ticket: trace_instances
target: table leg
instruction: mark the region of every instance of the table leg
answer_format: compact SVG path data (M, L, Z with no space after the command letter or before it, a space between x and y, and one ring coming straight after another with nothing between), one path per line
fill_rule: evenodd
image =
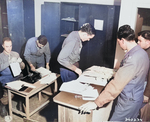
M29 97L25 97L26 103L26 116L28 120L30 116L29 115Z
M41 101L41 92L38 93L39 99L40 103Z
M12 101L11 96L11 92L8 88L8 93L9 105L9 113L12 118Z
M55 80L55 86L54 93L56 93L58 88L57 80Z

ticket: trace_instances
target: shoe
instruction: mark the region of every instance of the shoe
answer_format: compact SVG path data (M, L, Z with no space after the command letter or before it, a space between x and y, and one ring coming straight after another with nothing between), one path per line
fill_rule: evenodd
M4 105L4 104L0 102L0 116L3 117L7 116L8 111L7 110L7 105Z

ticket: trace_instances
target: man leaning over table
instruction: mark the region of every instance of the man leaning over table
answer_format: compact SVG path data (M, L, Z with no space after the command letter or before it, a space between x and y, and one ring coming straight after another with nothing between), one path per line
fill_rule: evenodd
M116 73L114 77L107 85L104 90L97 98L94 102L89 102L79 107L80 111L83 112L87 112L98 107L102 107L105 104L113 100L118 96L118 99L116 105L115 103L115 108L111 118L110 117L110 121L126 121L130 119L138 120L139 111L141 107L143 100L143 96L144 84L145 80L149 67L149 59L147 53L134 41L135 37L134 30L128 25L124 25L119 28L119 29L117 33L118 35L117 41L122 49L127 51L121 63L120 67Z
M60 72L62 81L65 82L66 82L77 79L78 76L82 74L82 70L79 67L80 54L82 47L82 42L89 41L95 36L95 29L91 24L87 23L86 23L78 30L80 31L75 31L71 32L65 40L64 40L61 51L60 52L57 59L58 61L61 65Z
M2 46L4 49L2 53L0 55L0 82L1 82L3 87L4 87L4 85L9 82L14 81L21 78L22 76L21 74L15 77L13 76L9 67L9 65L12 63L16 63L17 61L20 65L20 68L23 69L24 69L25 66L23 62L22 61L22 60L17 52L12 51L12 42L10 38L8 37L6 37L3 39ZM3 116L7 115L6 112L6 106L8 103L8 94L6 89L4 88L3 89L4 91L3 97L0 100L0 115Z
M25 59L28 63L32 71L35 71L35 69L41 67L45 67L49 70L50 69L49 64L50 59L51 55L49 45L49 43L45 35L41 35L38 37L33 37L28 40L25 47L24 56Z

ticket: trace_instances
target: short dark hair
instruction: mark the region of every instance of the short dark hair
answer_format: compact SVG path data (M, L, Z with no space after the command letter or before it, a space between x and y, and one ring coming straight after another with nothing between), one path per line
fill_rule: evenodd
M39 43L43 45L46 45L47 43L47 39L45 35L40 35L38 38Z
M135 34L133 29L128 25L124 25L120 27L117 33L117 38L121 40L123 38L127 40L128 41L135 40Z
M148 40L150 40L150 30L145 30L140 32L139 31L138 36L142 36L144 38Z
M11 38L7 37L4 37L2 41L2 43L3 45L5 41L12 41Z
M80 29L80 31L85 32L89 35L93 35L94 34L95 36L96 32L95 29L91 24L87 23L86 23L82 25Z

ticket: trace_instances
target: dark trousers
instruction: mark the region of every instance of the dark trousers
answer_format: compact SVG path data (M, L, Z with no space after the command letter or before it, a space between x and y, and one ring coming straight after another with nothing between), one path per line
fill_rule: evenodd
M64 68L60 68L60 72L61 78L63 82L68 82L74 80L78 78L78 75L74 72L68 69Z

